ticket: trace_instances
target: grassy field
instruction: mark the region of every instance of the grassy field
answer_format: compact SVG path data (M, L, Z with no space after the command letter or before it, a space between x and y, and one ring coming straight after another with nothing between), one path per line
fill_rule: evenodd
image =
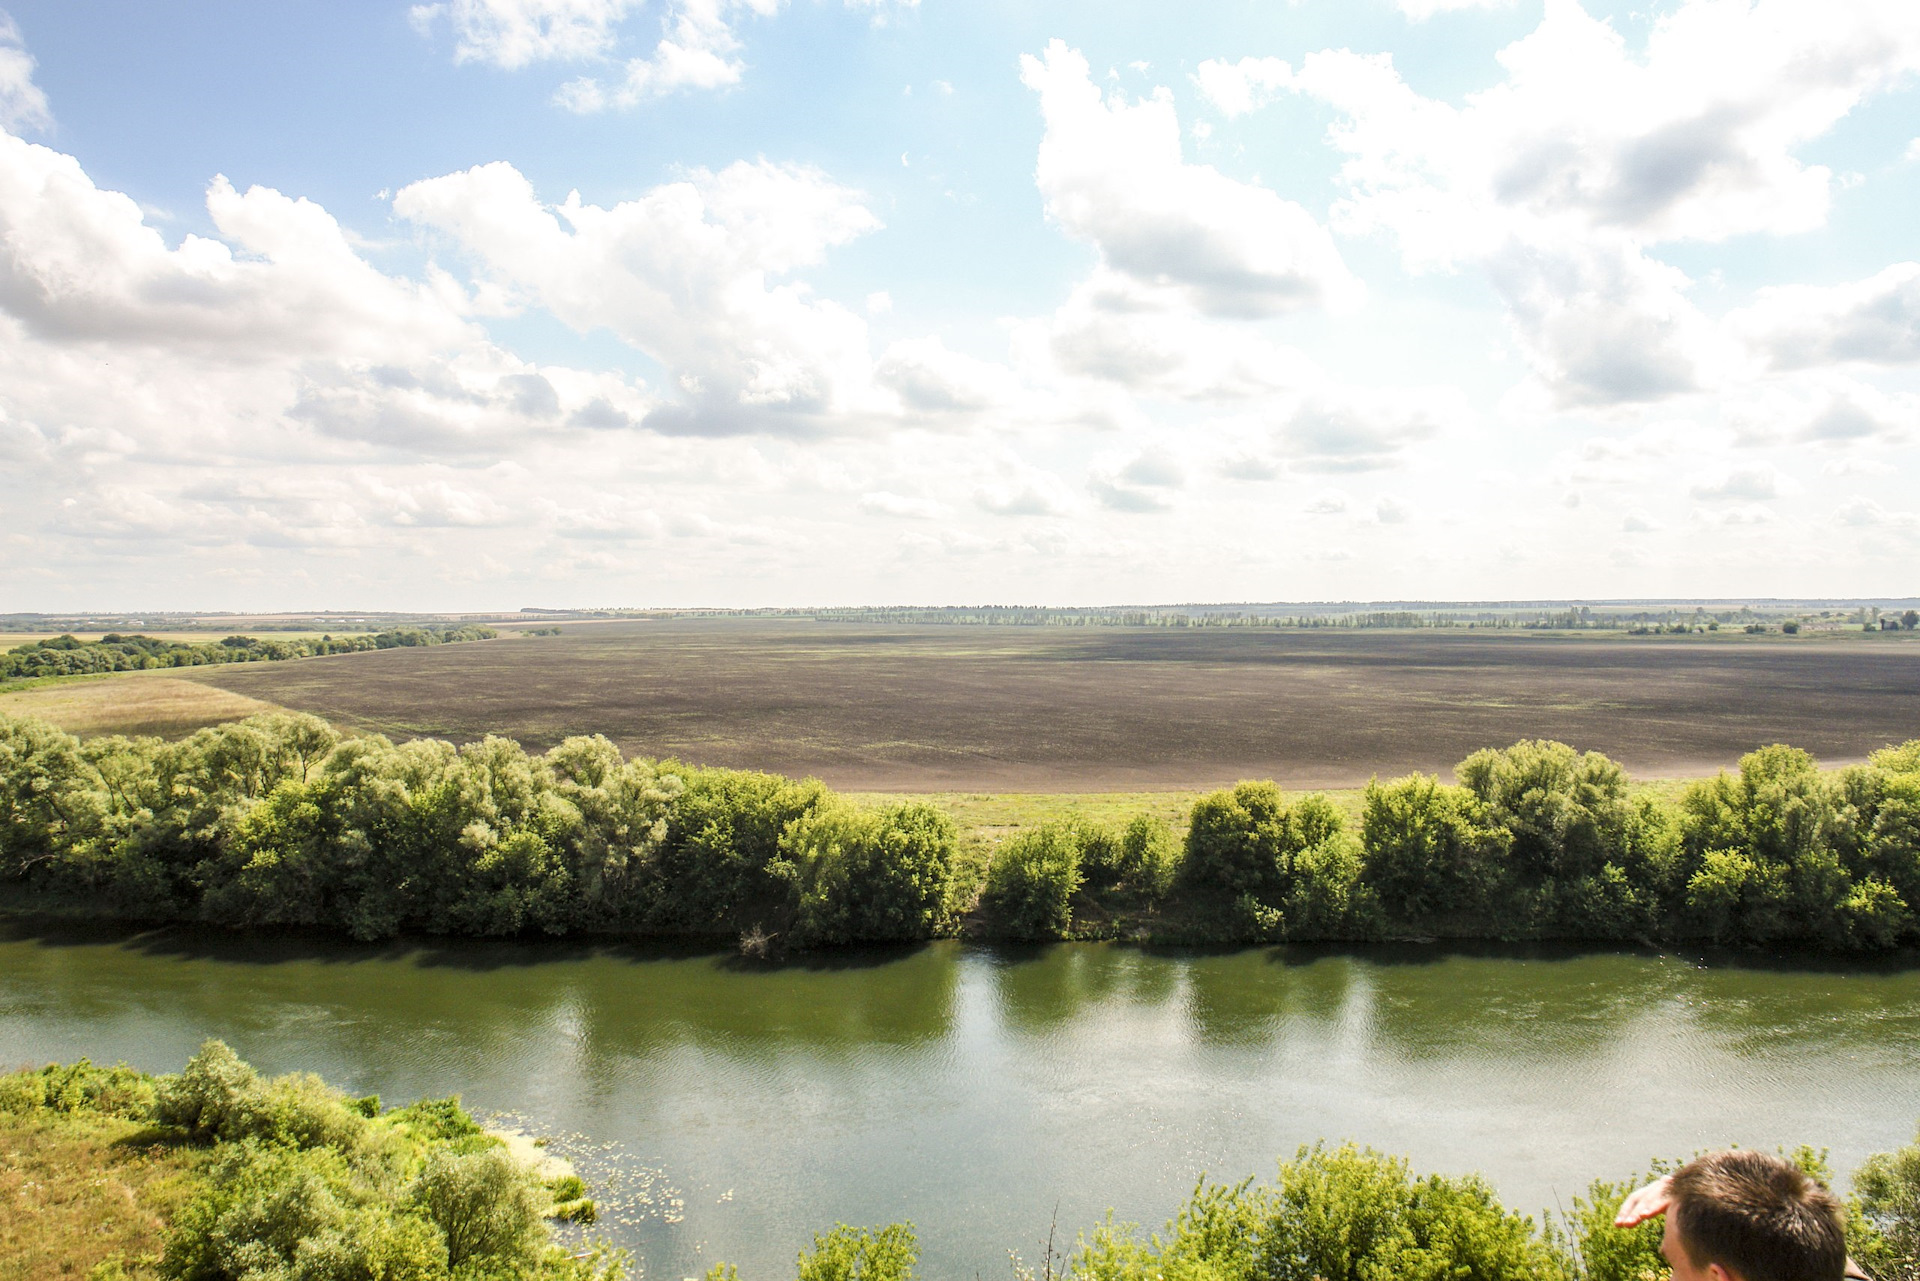
M154 1276L148 1261L158 1256L167 1225L178 1208L198 1187L197 1169L206 1163L204 1151L158 1141L143 1124L104 1118L0 1113L0 1281L40 1281L62 1277L83 1278L104 1263L110 1276Z
M107 734L152 734L175 738L207 725L280 709L273 704L164 672L138 672L107 675L46 679L0 689L0 713L39 718L80 736Z
M472 739L496 731L538 748L575 733L604 733L630 752L818 777L846 791L948 794L1190 792L1247 777L1272 777L1291 787L1349 788L1416 769L1443 773L1476 748L1547 736L1613 755L1641 778L1681 777L1716 771L1757 745L1785 740L1839 762L1920 734L1920 644L1903 637L1822 639L1732 635L1628 638L1504 633L866 626L750 618L605 623L552 636L196 670L181 678L383 733Z

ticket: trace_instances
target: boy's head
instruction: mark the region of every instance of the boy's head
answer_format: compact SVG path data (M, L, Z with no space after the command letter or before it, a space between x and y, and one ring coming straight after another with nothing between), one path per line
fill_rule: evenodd
M1662 1248L1677 1281L1840 1281L1847 1265L1842 1207L1832 1195L1790 1162L1756 1151L1736 1150L1708 1154L1689 1163L1673 1174Z

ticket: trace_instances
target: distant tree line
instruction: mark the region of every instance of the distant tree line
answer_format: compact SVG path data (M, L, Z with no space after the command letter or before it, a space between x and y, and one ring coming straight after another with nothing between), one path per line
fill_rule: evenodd
M1030 939L1112 936L1224 941L1359 940L1389 937L1540 938L1804 946L1846 952L1888 950L1920 940L1920 739L1875 753L1869 763L1829 774L1794 747L1769 746L1670 797L1636 793L1615 761L1544 740L1477 752L1457 766L1458 785L1420 773L1366 787L1355 823L1323 795L1288 798L1271 782L1246 782L1199 799L1183 836L1148 815L1115 827L1077 820L1028 828L989 852L929 804L857 807L814 780L625 757L604 737L576 737L539 756L502 737L467 745L345 736L315 717L279 713L203 730L180 742L107 736L83 742L37 720L0 718L0 881L86 912L252 926L315 925L374 940L402 932L737 936L749 950L921 939L963 931Z
M276 661L322 655L492 639L499 633L485 625L437 628L402 627L376 633L294 640L266 639L236 635L221 640L196 643L177 642L136 634L107 633L98 641L83 641L70 634L23 644L0 655L0 680L90 674L243 662Z

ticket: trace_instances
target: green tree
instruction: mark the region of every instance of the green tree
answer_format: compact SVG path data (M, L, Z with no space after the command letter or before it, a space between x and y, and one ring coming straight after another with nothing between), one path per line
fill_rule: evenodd
M981 905L998 929L1015 939L1040 940L1066 937L1072 925L1072 899L1081 884L1079 840L1072 824L1052 823L1017 834L1000 847L990 865Z

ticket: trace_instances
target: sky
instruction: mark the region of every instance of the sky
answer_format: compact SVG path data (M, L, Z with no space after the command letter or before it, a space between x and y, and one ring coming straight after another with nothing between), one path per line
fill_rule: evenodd
M1903 0L1225 0L1198 6L1095 0L0 0L0 612L723 606L1914 595L1920 583L1920 5Z

